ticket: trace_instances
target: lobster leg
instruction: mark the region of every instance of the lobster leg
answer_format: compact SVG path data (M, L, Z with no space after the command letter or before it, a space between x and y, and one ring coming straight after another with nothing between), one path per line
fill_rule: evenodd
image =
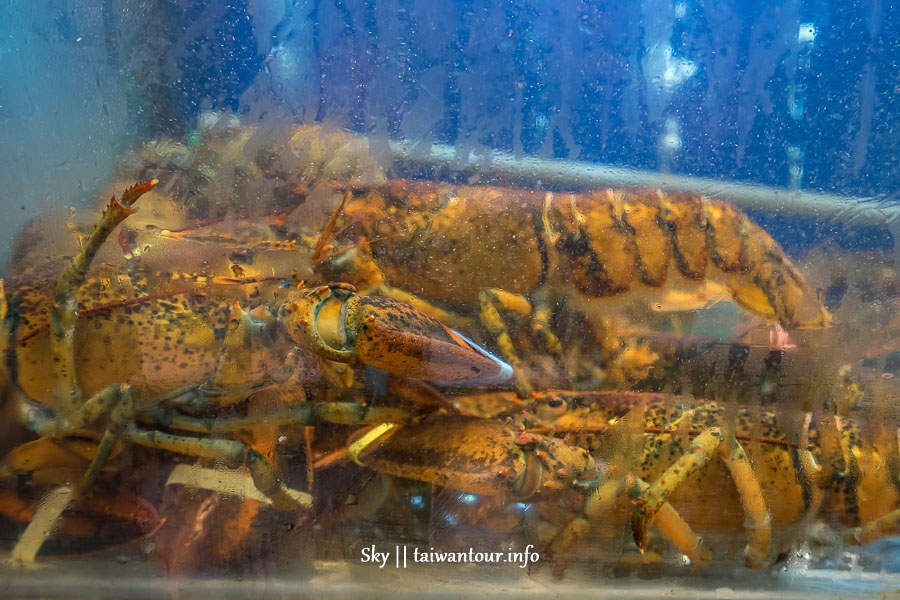
M612 479L600 485L589 497L584 508L584 516L573 519L554 539L551 546L551 551L555 558L554 576L560 578L564 575L568 565L567 555L587 533L591 522L602 522L616 508L624 493L636 498L651 486L642 479L630 476ZM678 551L689 558L693 564L706 565L711 558L711 553L708 548L703 547L701 539L684 520L672 505L665 501L654 517L653 523L672 543Z
M141 430L131 424L124 435L129 441L147 447L161 449L182 454L226 463L232 465L245 465L250 473L256 488L271 500L276 509L284 511L308 510L313 506L310 495L289 489L278 479L273 468L263 455L242 442L224 439L197 438L170 434L154 430Z
M239 441L181 436L157 431L139 429L133 424L132 393L130 387L115 385L104 390L84 403L84 411L105 413L113 406L110 418L113 425L105 433L99 444L70 440L63 450L56 441L48 444L48 438L42 438L39 448L34 443L18 448L16 457L5 459L15 472L28 473L30 480L38 470L44 479L53 471L75 470L83 473L80 490L89 489L105 465L116 441L123 439L136 444L234 465L246 466L251 475L254 487L267 498L277 509L287 511L312 509L311 495L285 487L279 480L271 464L257 451ZM406 411L388 407L366 407L353 403L305 403L260 416L210 419L181 416L161 418L161 423L180 430L209 434L224 434L251 430L262 424L303 425L321 420L341 424L361 424L386 422L405 423L409 416ZM65 502L55 504L58 510L44 529L51 532L65 507L74 497L72 488L66 488L69 493ZM46 533L42 539L21 540L16 548L31 548L35 551L27 555L31 561L46 538ZM93 417L86 417L89 423Z
M532 296L532 300L534 308L532 319L532 336L539 340L552 356L558 359L562 354L562 346L559 340L552 330L550 324L552 317L552 307L548 291L544 288L539 288Z
M88 400L83 407L82 414L102 413L108 411L112 406L112 412L110 417L111 425L104 433L99 446L81 481L80 490L86 490L90 488L101 471L111 452L114 444L119 437L119 433L126 420L133 418L133 392L130 386L114 384L106 388ZM84 422L91 422L92 420L89 416Z
M562 346L551 330L549 324L552 313L546 293L538 292L536 299L536 308L532 311L532 305L524 296L495 288L489 288L479 294L481 322L496 342L503 356L517 371L516 391L521 398L530 397L532 390L531 385L522 374L520 368L521 362L516 352L505 323L500 315L500 311L511 312L524 317L532 316L532 333L554 357L559 358L562 352Z
M568 568L569 561L568 557L573 553L573 549L587 534L590 529L590 522L599 522L607 517L616 507L626 487L626 478L618 477L605 482L590 494L584 506L584 515L575 518L561 531L553 539L550 546L550 550L555 560L553 576L561 580Z
M693 564L704 566L711 560L711 553L709 549L702 546L702 540L684 520L672 505L667 502L657 511L654 523L659 530L674 544L678 551L689 558ZM642 480L637 480L643 489L650 486Z
M737 489L746 518L745 523L748 539L745 549L745 560L750 568L759 568L764 564L771 540L771 521L759 481L753 471L745 452L737 440L725 441L719 428L715 427L702 432L693 442L690 453L683 456L634 500L635 507L632 518L632 528L635 541L640 549L645 546L647 528L654 519L673 491L679 487L717 455L728 468Z
M80 490L89 489L106 462L114 444L120 438L143 446L162 449L186 455L216 460L235 465L244 464L248 469L257 488L272 500L274 506L280 510L308 509L311 505L311 500L290 490L279 481L272 466L262 455L242 442L224 439L196 438L138 429L134 422L133 392L129 386L113 384L85 402L84 408L105 412L111 404L109 428L105 431L98 448L81 482ZM253 424L259 424L260 419L259 418L236 419L236 423L245 430ZM207 421L210 431L216 429L215 421L184 418L185 423ZM291 414L293 423L298 420L296 411Z
M236 433L250 430L264 424L292 426L303 425L312 425L322 421L335 424L350 425L361 425L386 422L400 424L406 423L409 419L409 412L402 409L387 407L367 407L355 403L339 402L325 402L317 404L308 402L288 408L251 417L213 418L215 419L190 417L178 415L166 420L165 425L187 432L210 434Z
M514 347L505 323L500 315L499 309L517 313L521 316L528 316L531 312L531 305L524 297L501 290L489 289L482 292L479 297L481 309L480 316L483 325L496 342L503 357L512 365L516 372L516 388L520 397L526 397L530 395L532 390L531 386L521 373L521 362L515 351Z
M843 534L843 539L844 543L854 545L865 545L871 543L888 535L896 534L900 528L900 509L896 509L875 519L864 526L851 529Z
M654 524L675 546L677 550L690 559L693 564L704 565L710 561L711 553L708 548L702 547L702 540L690 527L670 503L664 502L654 517ZM643 494L650 488L650 484L639 478L635 477L629 491L632 496Z

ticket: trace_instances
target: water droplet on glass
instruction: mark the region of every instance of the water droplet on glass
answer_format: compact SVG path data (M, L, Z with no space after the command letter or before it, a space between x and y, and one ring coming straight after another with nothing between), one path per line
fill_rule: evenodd
M587 15L583 15L579 18L577 27L579 31L585 34L590 35L594 35L596 32L596 28Z

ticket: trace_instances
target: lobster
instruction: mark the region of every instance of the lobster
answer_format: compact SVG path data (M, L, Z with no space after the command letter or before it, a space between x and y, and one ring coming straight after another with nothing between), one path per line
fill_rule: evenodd
M467 492L535 504L557 522L549 548L557 558L556 575L564 574L569 556L587 536L625 511L638 549L646 548L651 523L693 564L706 564L712 557L711 550L694 530L712 532L743 527L747 541L744 551L746 565L757 569L772 563L784 546L797 542L797 531L817 519L838 528L844 544L863 545L900 531L900 474L896 471L899 435L896 426L865 427L851 419L805 413L791 416L671 395L624 392L546 392L536 395L528 411L539 425L473 416L433 415L412 424L381 426L351 445L353 460L378 471ZM622 439L638 440L636 448L623 450ZM780 424L799 419L797 431ZM518 405L518 399L508 392L507 401ZM561 518L560 506L572 508Z
M403 180L374 184L334 184L345 196L322 232L312 257L328 275L352 282L367 293L379 293L408 301L451 324L458 310L477 304L480 320L506 360L515 367L522 365L501 312L531 317L531 332L550 353L558 357L563 349L551 327L555 305L562 299L587 315L609 314L611 310L644 304L659 312L671 305L682 309L730 298L745 309L785 327L806 326L795 317L807 290L802 276L771 237L737 209L725 203L685 193L667 195L657 190L606 190L577 195L506 188L467 186ZM532 387L520 372L517 389L524 398ZM618 347L619 341L607 333L606 347Z
M229 278L219 280L185 275L170 289L149 291L139 263L126 270L91 270L92 260L111 232L132 213L137 200L156 185L155 179L128 188L119 200L114 197L82 250L67 263L56 279L16 277L0 285L0 305L3 384L20 404L25 425L42 436L86 434L100 438L78 487L88 490L103 469L118 440L248 467L255 485L279 510L309 509L310 496L285 487L263 455L243 442L222 438L202 438L166 432L159 427L196 431L197 420L182 416L236 404L263 387L281 386L289 390L302 386L302 378L317 369L309 361L365 364L407 378L452 382L504 380L512 374L511 367L436 320L403 303L387 298L361 296L345 283L302 288L288 281ZM236 431L253 421L237 417L218 419L216 431ZM258 304L248 311L237 301L241 296ZM297 414L285 410L279 416L291 423Z

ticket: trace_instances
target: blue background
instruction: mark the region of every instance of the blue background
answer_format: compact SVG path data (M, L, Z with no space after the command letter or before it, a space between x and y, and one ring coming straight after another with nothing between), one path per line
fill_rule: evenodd
M49 0L40 4L7 4L0 11L0 143L17 151L0 164L0 204L16 211L0 227L0 236L13 233L27 216L45 207L93 198L125 152L143 137L187 134L203 110L233 110L247 123L273 116L300 122L327 122L365 134L376 149L397 138L452 144L462 150L496 149L505 151L874 198L874 205L898 209L900 190L900 6L881 0L864 2L647 0L632 1L338 0ZM890 234L782 219L778 214L755 214L790 251L810 246L836 229L843 245L890 247Z
M387 1L351 2L330 0L288 3L230 2L225 9L210 10L211 1L172 4L173 16L185 37L178 59L180 84L172 90L181 123L190 123L201 107L243 109L242 99L250 87L267 83L270 97L304 120L335 120L362 133L380 130L394 137L425 136L440 142L482 145L505 150L674 171L789 186L787 145L799 146L804 153L802 187L860 195L886 194L900 189L900 75L900 10L880 2L683 2L559 2ZM676 57L693 63L696 74L669 91L653 84L652 44L667 43ZM668 166L661 164L657 143L671 117L679 123L682 149ZM791 93L800 88L804 109L800 119L790 116ZM809 22L817 30L813 42L798 42L798 28ZM292 54L294 72L280 63Z

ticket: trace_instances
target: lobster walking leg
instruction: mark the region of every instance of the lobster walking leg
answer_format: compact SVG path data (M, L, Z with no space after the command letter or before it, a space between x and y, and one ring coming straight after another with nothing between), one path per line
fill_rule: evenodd
M516 352L505 323L500 315L500 309L526 316L531 313L531 305L524 297L501 290L490 289L482 292L479 296L481 310L480 317L483 325L496 342L499 349L504 358L512 365L516 372L516 387L520 397L529 396L532 390L531 386L521 373L520 360Z
M127 419L133 418L133 392L130 386L114 384L106 388L88 400L85 404L82 413L103 412L108 411L111 406L113 411L110 419L111 425L105 431L97 450L82 479L80 489L85 490L90 489L106 462L112 450L114 444L119 437L119 432Z
M534 312L530 301L523 296L495 288L489 288L479 293L480 311L480 319L485 328L495 340L504 358L512 364L517 370L516 390L520 397L528 397L533 389L519 369L520 361L505 323L500 315L500 311L515 313L523 317L531 317L533 335L540 340L550 354L558 358L562 352L562 347L558 339L552 331L549 323L552 313L546 293L538 293Z
M585 515L574 518L563 530L558 533L551 543L550 550L555 559L554 576L561 579L568 568L568 558L581 540L585 537L590 529L590 521L599 522L606 518L615 508L621 498L626 486L626 478L618 477L603 483L592 492L586 501L583 511Z
M251 430L264 424L295 426L314 425L321 421L344 425L361 425L387 422L399 424L406 423L409 419L409 412L403 409L388 407L368 407L353 403L339 402L325 402L317 404L306 402L299 405L272 412L250 417L214 418L201 418L178 415L166 420L165 424L181 431L208 434L217 434L234 433Z
M533 336L540 341L550 354L556 358L560 357L562 353L562 344L551 329L552 309L549 293L545 288L541 288L534 293L532 297L533 308L532 323L531 327Z
M657 527L675 546L679 551L690 559L693 564L704 565L710 561L711 557L709 549L702 547L702 540L691 528L671 504L665 502L656 513L654 523ZM640 493L644 493L651 485L639 478L635 478L635 489Z
M888 535L896 534L900 529L900 509L896 509L876 519L861 527L854 528L844 533L843 537L844 543L855 545L865 545L871 543Z
M759 480L756 476L744 450L737 440L731 439L728 445L720 444L719 456L727 467L738 492L745 516L744 526L748 539L744 552L746 564L752 568L761 568L765 565L771 541L771 518L763 494Z
M771 521L758 478L754 474L745 452L737 440L725 441L719 427L713 427L701 433L693 442L690 453L684 455L635 499L632 526L635 541L641 549L645 545L647 528L672 493L713 458L717 455L728 468L737 489L746 518L745 523L748 539L748 543L745 549L745 559L749 567L758 568L764 564L771 540Z
M244 443L235 440L199 438L170 434L154 430L141 430L132 425L127 429L127 440L143 446L171 451L176 453L225 462L232 465L245 465L250 473L256 488L271 500L275 508L282 511L309 510L312 506L312 498L307 494L291 490L279 480L273 468L264 456Z
M602 484L592 492L584 507L584 517L575 518L553 540L551 550L556 560L554 575L559 578L564 575L568 565L567 555L588 532L591 522L602 522L615 508L626 491L629 496L637 497L651 486L640 478L629 476L612 479ZM668 502L664 502L656 513L653 522L665 537L669 539L679 552L688 557L693 564L706 565L711 558L711 552L703 546L700 538Z
M121 439L147 447L162 449L190 456L220 461L235 465L242 464L247 467L257 488L272 500L274 506L280 510L308 510L311 506L311 500L307 495L291 490L279 481L271 464L258 452L242 442L224 439L197 438L139 429L134 425L133 392L129 386L113 384L85 403L85 407L96 405L102 407L112 406L110 423L82 479L80 490L89 489L105 464L115 442ZM235 419L246 430L252 419ZM294 411L291 422L303 421ZM192 419L184 417L185 424ZM208 429L217 429L214 425Z
M666 503L658 510L654 523L657 527L675 546L678 551L691 560L692 564L703 566L709 562L712 556L710 550L702 546L702 540L691 528L671 504ZM642 485L650 486L641 480Z

